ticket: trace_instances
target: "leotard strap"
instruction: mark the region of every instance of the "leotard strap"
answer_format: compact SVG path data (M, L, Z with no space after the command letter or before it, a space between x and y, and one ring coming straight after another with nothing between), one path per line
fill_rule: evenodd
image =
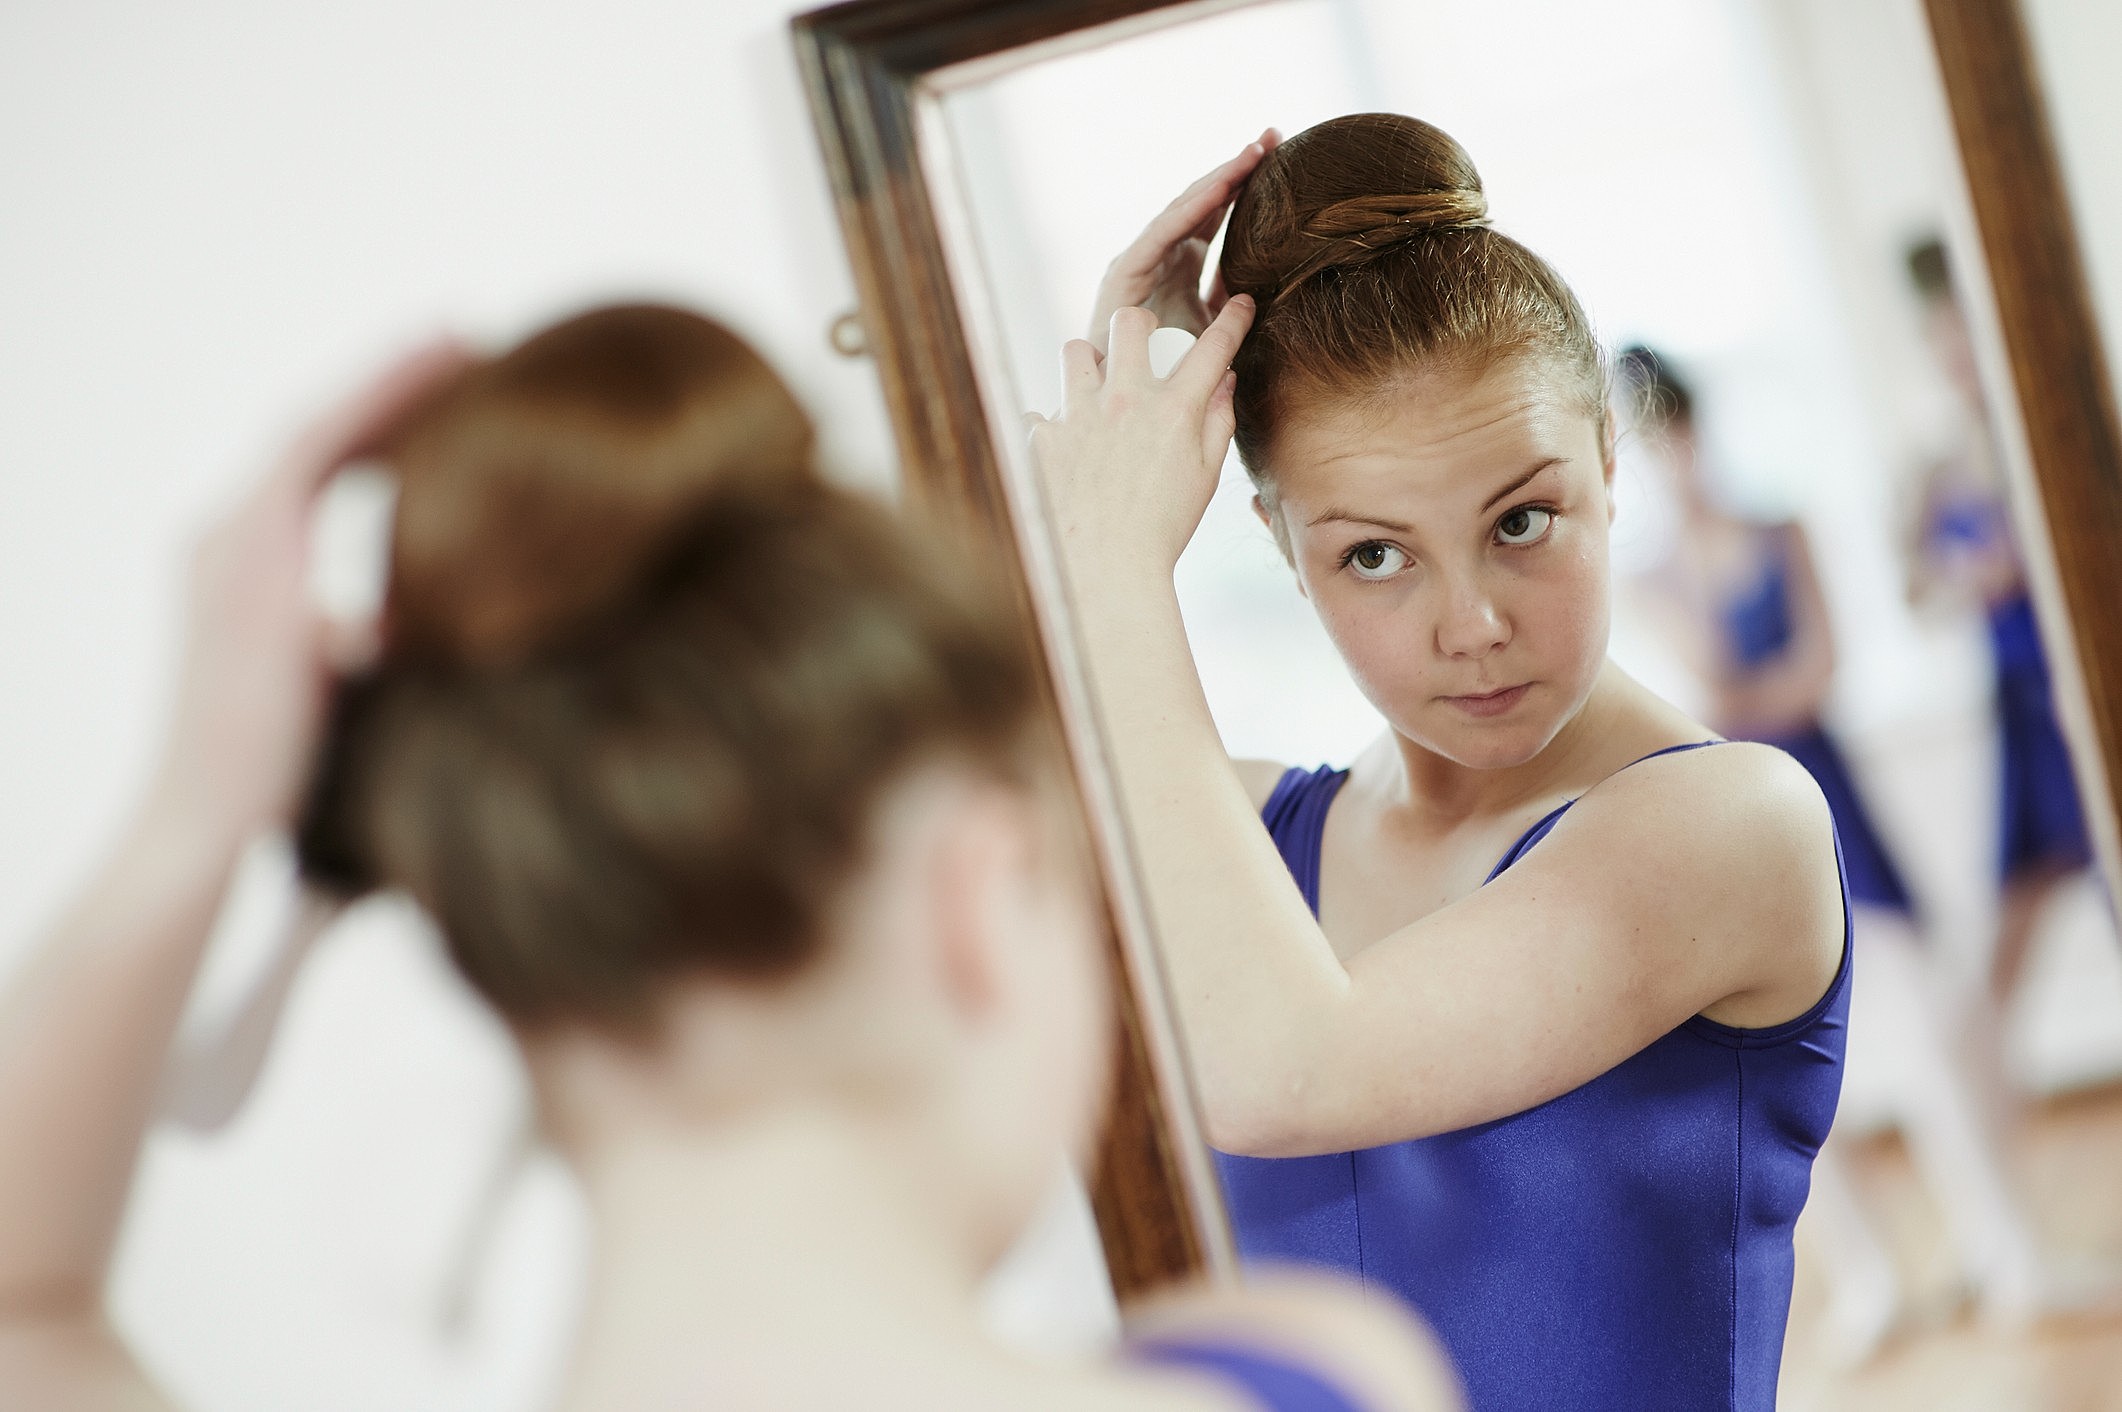
M1547 836L1578 799L1573 797L1539 820L1516 841L1489 874L1487 881L1493 881L1523 857L1535 845ZM1624 771L1637 764L1666 755L1691 751L1722 743L1721 737L1707 740L1683 743L1651 752L1621 767Z

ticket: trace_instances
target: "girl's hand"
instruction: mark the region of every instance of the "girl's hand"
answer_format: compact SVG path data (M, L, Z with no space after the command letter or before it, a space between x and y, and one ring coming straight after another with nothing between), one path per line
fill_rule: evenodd
M469 353L456 343L438 342L400 359L356 394L312 423L283 456L281 464L203 535L193 554L189 585L188 628L174 716L151 801L151 814L180 820L188 834L205 822L215 840L230 845L291 819L307 780L330 684L336 675L373 646L334 635L310 601L308 579L311 521L318 494L335 471L373 451L420 401L469 364Z
M1208 246L1246 179L1280 139L1272 127L1233 158L1194 182L1143 230L1110 264L1098 288L1088 339L1101 355L1107 351L1109 322L1116 310L1137 305L1151 309L1160 324L1198 335L1221 310L1226 300L1219 272L1204 295L1201 280Z
M1110 318L1110 356L1102 358L1087 341L1071 341L1062 349L1065 395L1064 411L1054 420L1031 416L1033 455L1067 565L1079 584L1136 581L1141 572L1169 576L1213 496L1234 428L1231 363L1254 316L1254 302L1243 295L1230 299L1169 375L1161 379L1151 372L1148 343L1157 316L1138 305L1122 307Z

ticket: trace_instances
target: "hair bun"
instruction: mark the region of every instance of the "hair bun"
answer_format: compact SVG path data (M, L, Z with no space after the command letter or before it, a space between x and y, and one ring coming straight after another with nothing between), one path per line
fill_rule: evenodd
M1221 266L1227 288L1266 303L1329 269L1363 264L1423 236L1486 226L1489 208L1477 170L1459 143L1433 125L1397 113L1353 114L1319 124L1280 144L1252 175L1233 208Z
M385 616L385 659L489 669L519 662L620 610L649 584L666 556L716 504L745 491L784 495L815 483L812 425L778 376L733 333L708 319L676 309L642 305L600 309L562 323L464 374L423 408L384 451L400 479Z
M1408 194L1355 197L1325 206L1304 224L1304 233L1318 237L1347 239L1369 247L1435 230L1487 224L1486 196L1478 189L1455 189Z

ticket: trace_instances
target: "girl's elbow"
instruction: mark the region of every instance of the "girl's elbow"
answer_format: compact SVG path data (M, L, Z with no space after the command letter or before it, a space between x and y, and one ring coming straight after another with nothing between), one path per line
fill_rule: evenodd
M1274 1035L1252 1035L1248 1044L1196 1049L1194 1079L1202 1130L1211 1147L1234 1156L1291 1157L1335 1150L1339 1132L1348 1128L1348 1099L1355 1089L1348 1081L1346 1060L1323 1036L1331 1031L1328 1026L1292 1023Z
M1219 1122L1212 1118L1204 1123L1205 1140L1215 1151L1229 1156L1253 1158L1281 1157L1295 1155L1278 1142L1273 1131L1259 1125Z
M1233 1156L1287 1158L1340 1150L1352 1144L1340 1143L1336 1131L1342 1116L1303 1083L1291 1082L1287 1075L1264 1076L1262 1082L1247 1085L1201 1084L1199 1109L1205 1138L1214 1149Z
M1209 1085L1201 1085L1198 1092L1198 1114L1204 1139L1216 1151L1235 1156L1263 1156L1269 1154L1261 1150L1263 1137L1267 1130L1255 1105L1240 1102Z
M1270 1157L1291 1155L1292 1119L1297 1116L1266 1085L1204 1081L1197 1083L1198 1109L1204 1138L1214 1149L1233 1156Z

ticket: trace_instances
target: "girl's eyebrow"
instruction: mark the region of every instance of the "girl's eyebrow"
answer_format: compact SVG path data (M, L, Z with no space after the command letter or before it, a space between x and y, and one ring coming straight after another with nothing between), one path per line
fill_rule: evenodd
M1400 522L1357 514L1337 507L1330 507L1307 522L1308 528L1331 522L1341 522L1385 528L1396 533L1413 534L1412 527ZM1509 496L1523 488L1547 469L1562 464L1565 458L1557 456L1542 460L1496 492L1480 508L1484 513Z
M1360 515L1340 509L1331 507L1307 522L1307 527L1314 527L1329 522L1342 522L1384 528L1396 533L1413 534L1413 527L1399 522Z
M1484 512L1492 508L1501 501L1524 487L1545 470L1562 463L1563 457L1550 457L1535 465L1493 495L1481 506Z

